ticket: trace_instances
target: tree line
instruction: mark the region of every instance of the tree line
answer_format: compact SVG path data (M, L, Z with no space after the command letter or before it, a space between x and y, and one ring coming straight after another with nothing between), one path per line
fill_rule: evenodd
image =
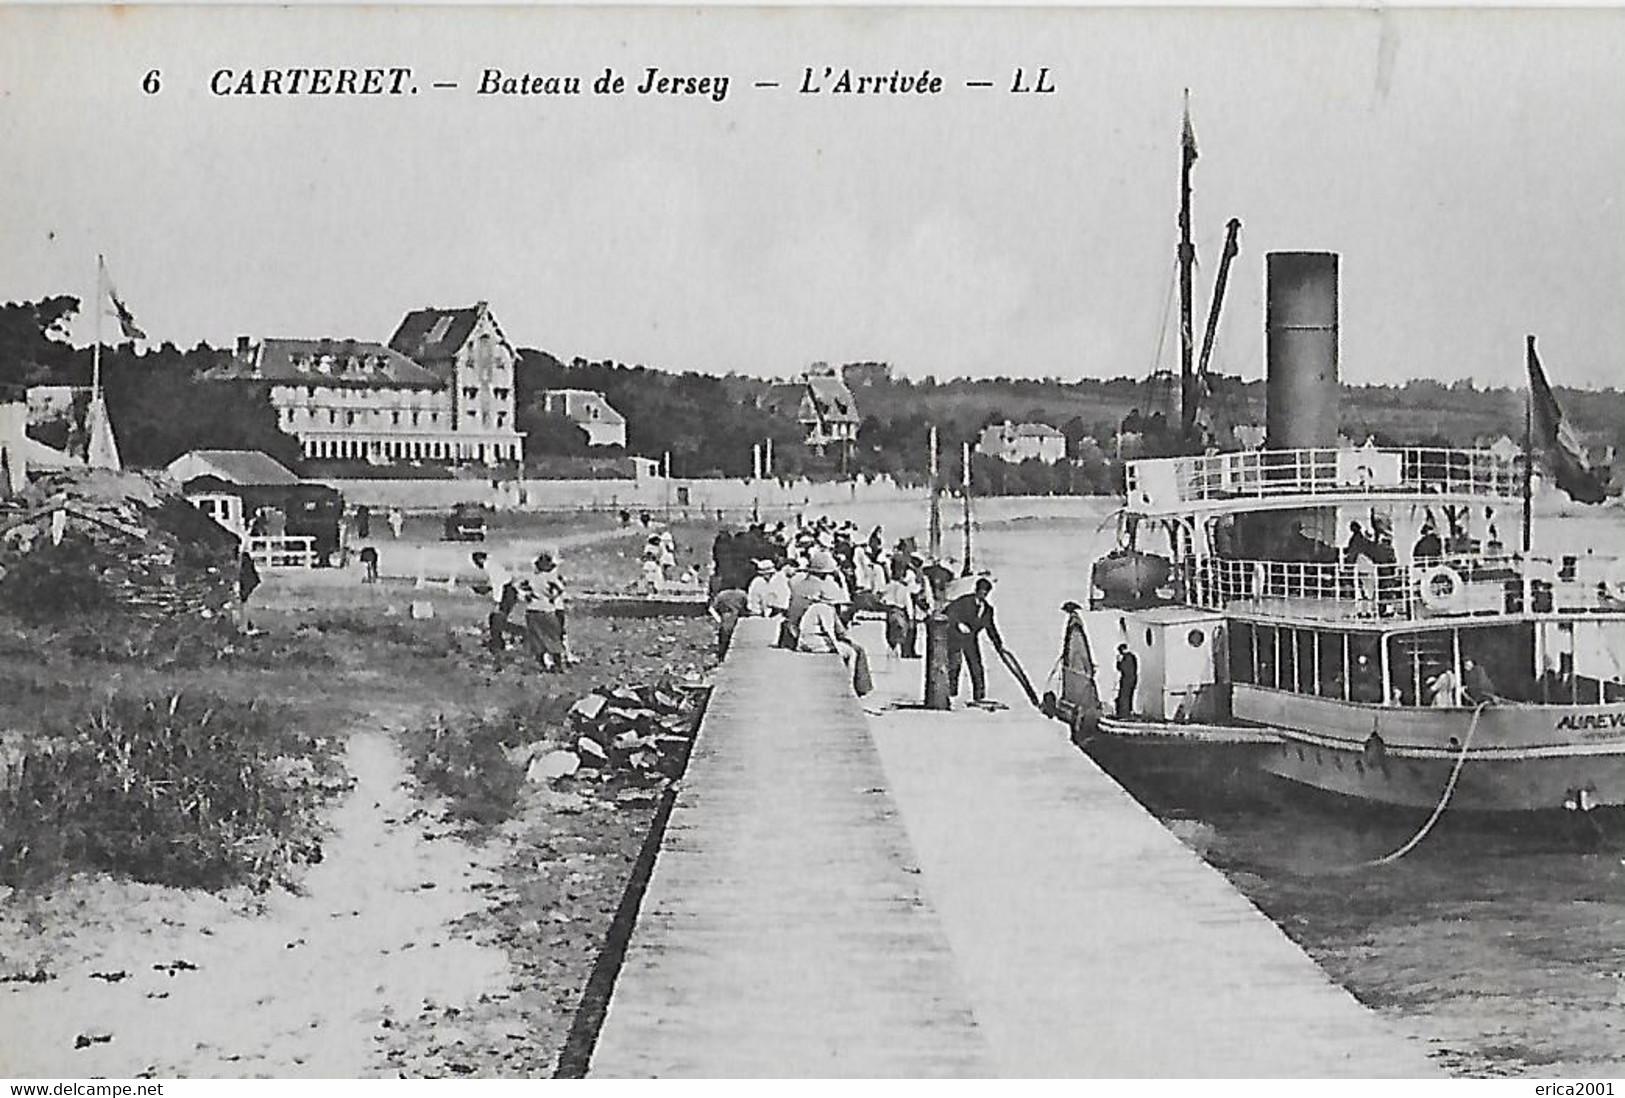
M860 419L855 442L820 454L805 446L798 417L800 382L694 372L677 373L609 360L563 359L543 349L522 349L516 375L517 428L527 435L526 452L549 466L588 453L585 431L543 406L543 391L563 388L599 391L627 420L626 452L669 461L680 477L749 476L753 470L752 447L771 440L777 477L890 476L906 483L924 483L930 463L930 428L937 426L941 473L950 484L961 482L961 448L993 423L1037 421L1059 429L1066 438L1066 461L1009 463L978 453L973 457L972 486L978 494L1091 494L1120 490L1122 460L1171 451L1171 423L1177 420L1168 379L907 379L866 371L852 390ZM201 342L187 351L167 342L141 350L129 343L102 348L102 376L108 407L127 463L156 467L195 447L262 449L290 466L301 468L298 443L279 429L264 386L204 381L200 375L229 353ZM1346 437L1389 445L1469 446L1496 435L1522 440L1523 390L1419 379L1396 385L1343 386L1341 423ZM0 396L19 400L27 385L90 385L92 351L67 342L67 324L81 306L78 298L64 295L0 305ZM1625 392L1558 388L1558 397L1574 426L1625 451ZM1230 427L1263 423L1264 382L1226 378L1216 387L1213 420L1221 446L1234 443ZM48 444L74 445L68 421L40 435Z

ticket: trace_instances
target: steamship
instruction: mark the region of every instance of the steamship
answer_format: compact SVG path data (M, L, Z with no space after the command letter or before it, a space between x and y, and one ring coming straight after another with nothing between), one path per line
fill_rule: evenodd
M1195 774L1250 773L1379 806L1500 814L1625 805L1625 563L1581 552L1541 557L1528 552L1529 462L1475 449L1337 447L1337 256L1297 251L1266 256L1267 449L1128 462L1118 547L1093 565L1088 604L1067 603L1058 687L1045 701L1052 714L1070 723L1075 739L1100 757L1196 761ZM1118 699L1117 659L1126 650L1139 670L1135 690ZM1531 403L1552 400L1530 342Z

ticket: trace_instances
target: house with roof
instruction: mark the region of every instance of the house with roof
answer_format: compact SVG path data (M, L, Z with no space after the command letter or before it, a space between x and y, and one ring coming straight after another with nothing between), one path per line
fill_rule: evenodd
M205 374L206 378L264 385L282 431L298 438L304 458L318 460L359 460L379 464L420 460L487 463L520 460L522 438L515 429L513 373L518 354L502 334L484 301L465 309L425 309L409 312L387 344L359 340L266 338L256 343L242 336L226 360Z
M806 432L805 444L817 453L824 454L829 447L835 446L844 453L856 440L860 421L855 400L838 370L820 361L812 365L806 373L797 413L798 421Z
M1016 464L1035 459L1048 464L1055 464L1066 458L1066 441L1063 432L1046 424L1032 422L1015 424L1007 420L1001 424L991 424L983 429L977 447L980 452L1003 461Z
M442 378L449 388L454 431L466 457L486 462L521 460L521 437L516 430L515 375L518 353L500 329L486 301L469 307L452 309L424 308L407 314L389 341L389 347Z
M545 413L564 415L586 433L589 446L618 446L624 448L626 444L626 421L624 416L613 407L601 393L592 390L556 389L540 393Z
M309 536L318 559L325 560L338 549L338 527L343 508L342 495L330 486L304 479L261 450L193 450L174 459L164 471L179 484L185 499L240 539L252 533L292 537Z

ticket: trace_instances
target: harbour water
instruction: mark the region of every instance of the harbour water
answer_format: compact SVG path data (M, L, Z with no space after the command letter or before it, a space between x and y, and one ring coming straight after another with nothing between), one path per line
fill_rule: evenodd
M1217 868L1359 999L1426 1042L1444 1069L1463 1076L1613 1077L1625 1072L1625 827L1610 821L1542 834L1485 833L1481 828L1454 826L1450 815L1410 854L1389 866L1354 868L1403 844L1426 818L1358 816L1284 790L1246 811L1160 807L1167 826ZM975 563L997 574L996 603L1004 636L1037 681L1048 673L1059 649L1063 600L1085 601L1088 561L1109 545L1108 501L1011 500L977 503ZM1535 551L1625 553L1625 512L1611 509L1588 516L1537 520ZM897 533L912 532L918 519L893 514ZM994 693L1016 703L1014 687L995 680ZM959 530L952 530L948 548L957 551Z

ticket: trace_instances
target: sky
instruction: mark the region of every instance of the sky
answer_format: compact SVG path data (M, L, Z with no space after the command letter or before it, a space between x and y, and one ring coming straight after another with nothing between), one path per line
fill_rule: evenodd
M905 376L1137 377L1177 362L1177 340L1166 320L1174 270L1183 88L1201 153L1194 170L1197 330L1202 329L1227 219L1244 222L1214 363L1226 372L1262 377L1264 254L1278 249L1341 254L1341 365L1345 381L1376 384L1420 377L1521 385L1524 334L1537 334L1547 371L1558 385L1617 386L1625 377L1625 12L1536 10L1020 9L0 8L0 301L95 292L95 254L103 252L122 297L154 341L229 343L236 335L386 340L408 309L487 301L515 345L682 370L792 377L814 361L884 360ZM213 96L215 71L295 67L410 66L420 93L390 98ZM800 95L803 67L943 76L940 95ZM609 66L629 79L622 96L478 96L483 70L593 78ZM727 97L635 95L649 65L674 75L728 75ZM1055 92L1010 92L1018 66L1030 80L1043 65ZM143 94L143 77L158 69L159 93Z

